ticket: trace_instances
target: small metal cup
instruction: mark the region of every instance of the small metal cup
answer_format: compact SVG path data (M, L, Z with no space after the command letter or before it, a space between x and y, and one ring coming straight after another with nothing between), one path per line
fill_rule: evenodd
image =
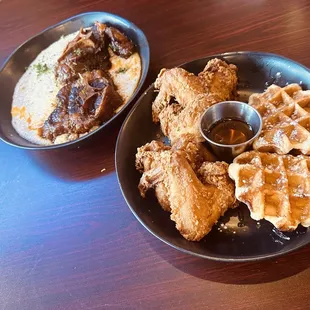
M214 105L207 109L204 113L201 119L200 126L200 130L202 135L207 141L218 158L223 160L230 161L235 157L245 151L259 135L261 131L262 127L262 119L260 115L257 110L245 103L237 101L226 101ZM213 124L222 119L226 119L229 118L238 119L247 123L251 126L253 130L254 136L249 140L239 144L229 145L217 143L209 139L204 133L204 131L208 131Z

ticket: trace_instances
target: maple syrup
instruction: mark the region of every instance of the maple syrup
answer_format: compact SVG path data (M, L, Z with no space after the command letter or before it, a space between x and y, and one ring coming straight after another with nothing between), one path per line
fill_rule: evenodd
M247 123L239 119L235 118L226 118L218 121L213 124L210 129L206 131L206 136L211 140L217 143L225 145L231 145L243 143L251 139L254 135L252 127Z

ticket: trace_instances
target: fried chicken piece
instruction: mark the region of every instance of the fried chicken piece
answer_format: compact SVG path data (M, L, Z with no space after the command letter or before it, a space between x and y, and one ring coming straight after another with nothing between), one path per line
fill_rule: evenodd
M152 106L153 122L160 122L161 128L164 134L169 137L172 144L183 135L190 134L198 141L204 141L199 130L199 121L204 111L210 106L221 101L232 99L235 95L237 82L236 70L236 66L230 65L223 61L218 59L212 59L206 66L203 71L197 76L181 68L166 69L162 69L155 82L155 87L159 92Z
M173 100L180 104L180 107L184 108L189 105L197 99L197 97L205 97L203 96L206 92L206 88L201 79L192 73L187 72L184 68L177 68L167 69L163 68L160 72L154 84L155 88L160 90L152 106L153 117L153 121L156 122L160 121L160 114L164 109L168 107L170 102Z
M156 170L154 166L154 156L162 152L170 149L171 148L160 141L153 141L139 148L138 148L136 156L136 169L143 173L139 183L138 188L142 197L145 198L145 194L148 189L152 187L151 184L156 184L156 186L153 186L158 201L162 207L166 211L170 211L170 203L168 195L169 190L166 185L163 181L163 175L160 169ZM144 171L149 171L152 170L149 174L145 174ZM156 156L160 159L160 154Z
M172 143L184 134L189 134L200 137L198 122L196 127L194 124L195 122L207 107L221 100L211 96L207 96L205 87L199 77L181 68L175 68L168 70L163 68L155 82L155 88L160 90L152 106L153 122L160 122L162 132L169 138Z
M154 189L159 202L165 211L171 211L171 220L175 221L176 227L186 240L198 241L208 234L214 224L218 219L229 207L233 207L235 202L234 191L234 186L231 180L226 176L228 167L227 163L213 162L204 163L199 170L202 178L203 182L199 180L186 157L186 152L179 150L174 150L160 142L154 141L139 148L136 157L136 167L143 173L138 187L142 198L150 188Z
M235 190L234 183L230 178L228 174L228 169L229 165L225 162L220 162L218 161L214 163L212 162L204 162L200 167L197 174L199 178L204 185L209 184L216 186L218 190L220 190L222 194L226 197L228 205L230 205L233 209L238 203L236 199L234 194Z
M220 101L230 100L236 97L237 75L236 76L237 68L234 64L227 64L226 62L216 58L209 61L203 71L198 74L199 78L201 79L203 84L206 88L209 94L215 94L222 100Z
M216 161L216 157L210 152L204 144L197 141L196 137L190 134L184 134L177 140L175 142L172 147L172 150L177 151L183 151L186 158L196 173L204 161L212 162Z
M166 145L160 141L153 141L145 145L138 150L142 154L143 149L144 155L151 154L150 152L159 152L171 149L175 151L181 151L188 161L196 173L200 167L205 160L215 161L214 155L210 153L208 149L201 143L196 143L192 141L188 135L178 140L172 148ZM155 188L155 192L159 202L165 211L170 211L170 204L166 195L167 189L163 182L159 182ZM149 170L151 166L151 159L149 162L148 156L144 156L143 166L141 161L136 161L136 167L142 174L145 169ZM143 183L147 183L147 175L142 182ZM152 177L155 178L155 175Z

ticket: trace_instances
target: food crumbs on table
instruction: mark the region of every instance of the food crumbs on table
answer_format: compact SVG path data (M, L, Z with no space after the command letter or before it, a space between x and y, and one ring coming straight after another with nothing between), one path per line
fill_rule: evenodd
M102 170L101 168L101 173L107 170L105 169L107 168L103 168Z

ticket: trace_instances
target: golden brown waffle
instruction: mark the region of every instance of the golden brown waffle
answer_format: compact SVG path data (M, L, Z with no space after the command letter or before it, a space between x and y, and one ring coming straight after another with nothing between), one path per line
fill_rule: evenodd
M242 154L235 158L233 163L229 167L229 175L235 182L236 189L235 193L238 200L246 204L249 208L251 213L251 217L256 220L265 219L269 221L280 230L284 231L297 229L298 223L308 228L310 225L310 157L300 155L295 157L291 155L282 155L267 153L263 153L256 151L250 151Z
M275 152L279 154L287 154L293 149L298 150L304 154L310 154L310 90L304 92L298 84L291 84L283 88L272 84L264 93L257 93L250 96L249 100L249 104L258 110L262 117L263 121L263 127L260 136L254 141L253 148L259 151L268 152Z

